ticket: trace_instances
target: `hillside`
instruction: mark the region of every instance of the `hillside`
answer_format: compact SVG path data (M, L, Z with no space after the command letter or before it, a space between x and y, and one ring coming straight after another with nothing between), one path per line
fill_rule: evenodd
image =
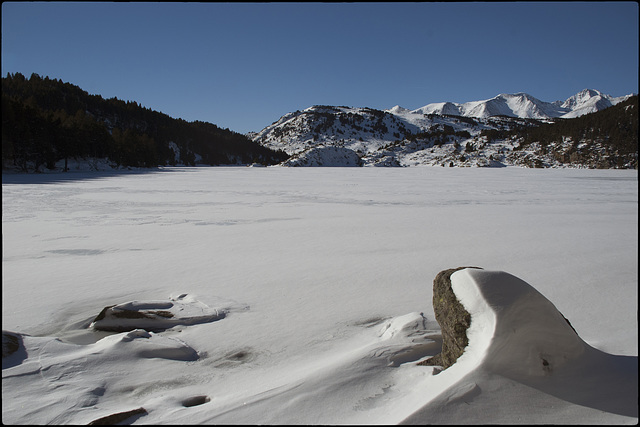
M442 113L459 111L454 104L441 105L439 109L420 109L412 111L397 106L385 111L366 108L315 106L288 114L252 136L253 140L271 149L284 151L293 157L286 164L299 166L328 164L335 165L335 156L325 161L319 157L319 147L338 147L351 150L360 157L364 166L481 166L498 167L510 165L535 167L637 168L638 147L637 96L612 98L595 91L584 91L561 103L542 103L527 95L499 96L505 103L492 111L506 114L486 115L494 103L476 104L474 108L479 117ZM565 118L542 115L542 111L560 113L578 118Z
M166 165L244 165L251 164L293 166L465 166L500 167L511 165L533 167L638 168L638 97L629 95L615 98L595 90L586 89L564 101L545 102L525 93L501 94L491 99L460 104L449 102L430 104L413 111L397 106L387 110L320 105L289 113L257 133L244 135L201 121L187 122L141 106L137 103L93 95L72 84L34 74L28 79L18 73L2 78L2 144L3 170L37 171L52 170L68 170L70 163L79 161L97 170L99 163L108 168L151 167Z
M143 107L134 102L125 102L116 98L104 99L99 95L91 95L77 86L34 74L28 79L18 73L2 78L2 147L3 169L29 171L49 169L66 169L69 161L75 159L91 160L104 159L113 167L155 167L161 165L208 165L261 163L267 165L279 163L289 157L284 153L275 151L255 143L244 135L201 121L189 122Z

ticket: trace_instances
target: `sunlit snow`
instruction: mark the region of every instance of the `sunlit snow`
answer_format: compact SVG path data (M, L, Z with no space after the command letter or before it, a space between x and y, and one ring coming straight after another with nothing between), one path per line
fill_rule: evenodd
M125 422L139 424L390 424L559 423L637 424L637 346L638 175L636 170L481 168L272 168L221 167L217 168L167 168L149 172L75 172L64 174L3 174L3 329L22 344L17 352L3 359L2 402L4 424L85 424L111 414L143 408ZM481 266L452 274L453 289L472 315L468 350L446 371L416 363L438 353L442 340L432 307L432 282L438 271L466 265ZM98 321L131 330L105 331L95 327Z

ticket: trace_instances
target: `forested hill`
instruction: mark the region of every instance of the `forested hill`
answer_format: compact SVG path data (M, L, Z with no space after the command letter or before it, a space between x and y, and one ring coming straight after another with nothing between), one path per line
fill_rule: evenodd
M638 96L634 95L624 101L600 111L569 119L556 119L551 123L543 123L538 126L520 127L508 131L492 130L482 132L489 142L493 140L509 138L518 140L520 144L518 149L522 151L530 151L540 157L534 162L538 164L557 162L561 164L571 164L596 168L638 168Z
M28 79L18 72L2 78L2 150L3 168L19 169L25 171L52 169L63 160L71 159L106 158L115 167L155 167L160 165L195 164L217 165L261 163L266 165L279 163L289 157L284 152L272 150L248 139L245 135L202 121L189 122L140 106L137 102L123 101L116 98L104 99L99 95L92 95L72 84L34 74Z

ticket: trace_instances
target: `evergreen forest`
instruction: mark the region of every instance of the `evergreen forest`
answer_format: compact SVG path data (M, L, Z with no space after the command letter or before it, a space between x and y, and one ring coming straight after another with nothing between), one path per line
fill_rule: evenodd
M214 124L200 121L188 122L144 107L135 102L120 100L116 98L104 99L99 95L92 95L72 84L33 73L28 79L20 73L9 74L2 78L2 151L3 169L10 168L25 171L37 171L43 168L54 169L56 164L63 159L66 171L68 159L105 158L115 167L152 167L181 164L192 166L197 164L212 165L233 165L259 163L265 165L278 164L289 157L285 152L272 150L252 141L243 134L220 128Z

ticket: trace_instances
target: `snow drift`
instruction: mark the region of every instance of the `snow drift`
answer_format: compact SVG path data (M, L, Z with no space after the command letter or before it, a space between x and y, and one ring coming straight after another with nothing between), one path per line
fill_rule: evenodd
M3 330L3 354L2 399L4 424L84 424L120 414L135 424L339 424L454 423L637 424L637 171L438 168L220 168L170 168L152 172L3 175ZM442 268L454 264L506 270L528 281L537 291L507 273L458 271L452 278L460 299L472 306L474 322L466 354L448 369L419 365L439 353L443 335L434 317L430 282ZM153 322L149 332L136 322L133 330L114 333L88 327L102 309L113 304L145 315L131 318ZM225 317L217 321L171 325L165 322L213 313L224 310ZM551 300L579 333L579 340L563 318L538 293Z
M469 344L456 363L440 375L447 375L451 383L443 392L405 420L407 424L489 422L511 422L515 416L524 423L555 423L564 421L580 412L593 410L607 412L629 417L638 417L638 382L637 357L613 356L591 347L580 338L569 322L548 299L523 280L502 271L489 271L467 268L451 274L452 290L471 315L471 324L467 332ZM526 397L526 406L549 407L549 412L530 417L528 408L521 408L522 404L509 406L515 396ZM493 393L492 398L502 407L489 415L486 407L479 412L469 408L487 401L487 393Z
M182 395L171 406L166 399L140 399L145 393L136 393L134 401L121 401L107 411L97 406L103 395L112 393L113 383L121 390L132 389L124 366L151 370L151 376L147 375L144 387L152 389L158 386L152 372L161 370L161 363L189 363L200 359L197 349L175 336L175 331L168 336L139 329L107 336L90 345L75 345L50 337L39 337L3 332L3 338L18 337L19 349L3 358L3 381L24 377L40 377L41 392L64 385L67 397L66 410L84 420L116 416L144 417L144 423L168 422L161 414L172 407L209 406L208 410L201 413L198 423L312 423L340 423L426 424L511 423L554 423L590 419L594 422L628 422L637 416L637 357L613 356L591 347L580 338L568 321L548 299L524 281L505 272L466 268L451 274L452 290L471 315L471 324L467 332L469 343L455 364L444 370L420 364L437 353L441 340L437 330L429 329L424 313L411 313L386 320L372 319L361 326L368 328L377 325L377 332L334 349L331 354L307 363L270 382L268 389L237 401L224 399L216 406L207 394ZM138 308L172 308L152 300L121 304ZM314 404L318 401L332 402L330 409ZM139 404L139 408L128 412L123 410ZM32 420L47 422L31 413ZM368 390L378 388L379 393L370 395ZM531 407L547 409L532 411Z

